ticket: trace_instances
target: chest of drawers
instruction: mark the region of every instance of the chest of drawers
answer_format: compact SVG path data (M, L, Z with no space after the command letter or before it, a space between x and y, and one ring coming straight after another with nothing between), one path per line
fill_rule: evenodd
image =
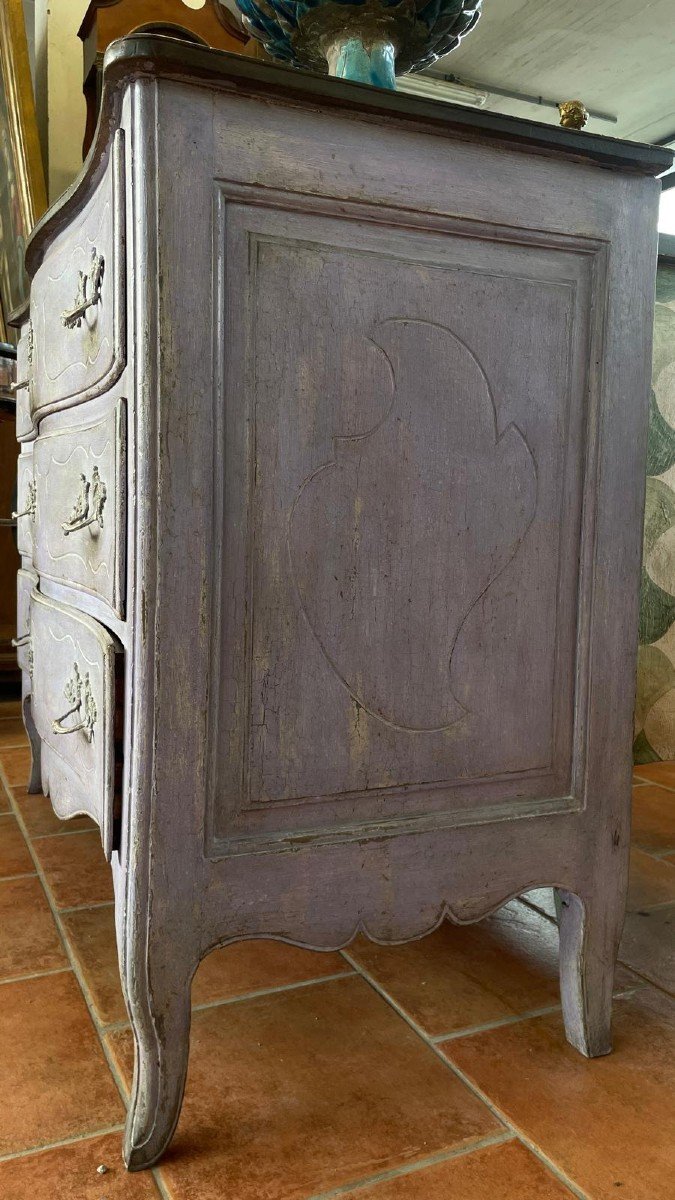
M114 877L120 968L136 1044L136 1072L124 1151L130 1168L148 1166L164 1152L179 1114L187 1062L190 980L201 958L219 943L252 936L279 937L322 950L344 945L360 930L383 942L420 937L445 918L471 923L533 886L556 886L561 898L561 982L567 1037L586 1056L608 1052L613 967L623 914L628 852L631 729L658 186L652 176L667 167L668 153L323 80L158 39L134 38L110 49L98 136L80 181L42 223L29 246L30 321L23 330L18 404L20 541L18 617L26 719L34 750L33 787L41 784L61 817L87 812L97 821Z

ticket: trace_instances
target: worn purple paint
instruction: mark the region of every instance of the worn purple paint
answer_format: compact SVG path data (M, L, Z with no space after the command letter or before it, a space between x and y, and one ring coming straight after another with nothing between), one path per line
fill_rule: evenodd
M125 694L96 693L117 748L117 807L100 816L111 839L121 972L136 1043L136 1069L124 1151L130 1169L146 1168L163 1153L178 1120L187 1065L191 978L201 958L216 945L246 937L277 937L315 948L341 947L360 930L383 942L420 937L444 919L474 922L529 888L545 884L562 890L561 980L567 1037L587 1056L609 1051L613 967L624 908L629 837L630 751L657 197L655 152L514 123L316 79L175 44L135 39L111 54L97 141L80 181L40 228L28 250L29 267L51 289L40 319L46 326L76 282L85 225L109 265L87 329L59 334L64 386L49 378L39 348L22 408L21 437L68 434L79 447L127 401L126 599L117 605L78 578L41 578L51 620L66 635L72 607L107 629L106 653L125 663ZM49 772L58 771L60 812L75 798L84 749L73 734L48 747ZM32 680L41 733L47 742L55 682L41 664Z

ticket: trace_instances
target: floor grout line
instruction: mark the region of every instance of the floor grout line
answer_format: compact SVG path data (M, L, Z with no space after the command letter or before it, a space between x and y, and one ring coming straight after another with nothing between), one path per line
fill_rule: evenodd
M431 1041L436 1045L466 1037L519 1023L525 1020L540 1016L550 1015L561 1011L561 1004L553 1005L498 1019L480 1025L470 1026L444 1034L429 1036Z
M562 1005L559 1003L552 1005L526 1011L522 1013L502 1018L476 1026L469 1026L443 1034L430 1036L430 1040L435 1044L440 1044L500 1028L517 1024L523 1021L543 1016L551 1015L562 1012ZM626 983L625 987L613 992L613 999L617 999L632 995L636 991L641 989L647 981L642 976L634 983ZM620 965L628 970L634 970L618 960L616 966Z
M191 1012L199 1012L223 1006L236 1004L261 997L283 993L342 979L352 978L359 973L355 970L338 972L328 975L316 977L298 982L259 989L240 995L203 1003L191 1005Z
M258 989L238 995L200 1003L190 1004L192 1014L226 1006L234 1005L254 999L301 989L307 987L349 978L353 978L359 974L356 970L350 970L313 978L293 983ZM129 1019L106 1024L99 1021L100 1033L104 1036L131 1028Z
M404 1021L409 1027L429 1048L439 1059L489 1110L496 1119L538 1157L555 1177L569 1189L578 1200L592 1200L578 1186L521 1131L508 1118L481 1089L476 1086L441 1050L424 1031L378 982L370 973L361 968L357 962L353 960L348 951L343 950L342 953L346 960L352 964L365 981Z
M122 1131L124 1127L121 1123L97 1129L91 1132L73 1135L71 1137L3 1155L0 1155L0 1163L33 1156L37 1154L105 1136Z
M112 901L108 901L94 902L87 904L63 907L57 907L58 912L62 915L66 915L83 911L89 909L99 909L109 907L114 907L114 900Z
M0 987L7 985L55 975L63 973L72 972L72 967L67 965L62 967L24 974L0 979Z
M509 1129L480 1138L472 1139L466 1143L438 1153L347 1183L325 1192L318 1193L308 1198L308 1200L328 1200L353 1193L364 1188L413 1174L432 1166L468 1156L478 1151L518 1140Z
M36 878L36 874L35 870L30 872L25 872L13 875L0 876L0 884L10 882L31 878Z
M33 834L32 839L34 842L59 837L67 837L80 836L99 832L95 825L93 828L79 829L67 829L57 830L50 833Z
M592 1196L575 1183L547 1154L520 1129L508 1122L510 1128L513 1128L519 1141L542 1163L553 1176L579 1200L593 1200ZM481 1100L494 1112L495 1116L502 1116L502 1119L507 1120L506 1116L501 1111L480 1088L478 1088L462 1070L449 1060L446 1060L454 1073L473 1093L477 1098Z
M634 781L633 786L640 786L649 785L658 787L671 792L675 791L675 785L670 785L662 783L657 780L649 779L638 775Z
M653 979L643 974L635 967L620 958L617 963L637 976L640 982L639 988L647 986L656 989L672 999L675 994ZM615 995L615 999L631 996L631 993L640 989L635 985L631 988L627 988L626 991Z
M154 1167L149 1169L148 1173L152 1176L153 1180L161 1198L161 1200L174 1200L174 1196L169 1191L161 1176L159 1165Z
M229 1005L237 1004L258 998L343 979L360 977L362 973L358 970L351 970L326 976L316 977L309 980L257 990L239 995L191 1005L191 1014ZM520 1022L537 1016L548 1015L561 1011L561 1004L526 1011L522 1014L503 1018L477 1026L467 1026L455 1031L431 1036L431 1040L438 1044ZM96 1017L101 1037L131 1029L129 1019L106 1023ZM629 983L620 991L615 992L615 999L629 995L650 982L624 963L620 964L638 976L634 983Z
M96 1017L99 1036L103 1039L114 1034L126 1031L132 1032L131 1028L131 1024L129 1020L123 1021L113 1022L109 1024L105 1024Z

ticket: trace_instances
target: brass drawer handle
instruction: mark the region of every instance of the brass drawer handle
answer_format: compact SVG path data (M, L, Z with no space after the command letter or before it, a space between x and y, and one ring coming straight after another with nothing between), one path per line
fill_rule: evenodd
M93 735L93 730L97 717L97 709L91 689L88 672L82 677L78 665L74 662L72 672L64 687L64 695L72 706L61 717L53 721L52 730L54 734L65 735L83 731L87 741L91 742ZM63 722L74 713L78 713L80 720L76 725L64 726Z
M34 480L30 480L27 487L27 491L26 508L20 512L13 512L11 518L15 520L25 516L29 516L34 520L36 516L36 503L37 499L36 490L36 485Z
M80 476L80 488L68 522L63 522L61 526L65 536L94 524L98 524L99 528L103 529L103 512L107 497L107 488L99 474L98 467L93 466L90 482L83 472Z
M80 328L83 318L88 309L97 305L101 299L101 287L104 271L104 256L98 255L95 246L92 250L91 264L88 272L80 271L79 275L78 290L74 306L62 314L62 323L67 329Z

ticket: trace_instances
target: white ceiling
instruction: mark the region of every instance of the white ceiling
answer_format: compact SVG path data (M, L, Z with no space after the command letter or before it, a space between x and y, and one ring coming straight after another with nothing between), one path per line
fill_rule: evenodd
M580 99L590 108L618 116L616 125L592 118L586 127L590 131L652 143L675 133L675 0L568 0L563 4L558 0L483 0L483 16L459 48L433 67L488 86L492 84L553 100ZM556 110L491 95L485 108L556 124L560 121Z

